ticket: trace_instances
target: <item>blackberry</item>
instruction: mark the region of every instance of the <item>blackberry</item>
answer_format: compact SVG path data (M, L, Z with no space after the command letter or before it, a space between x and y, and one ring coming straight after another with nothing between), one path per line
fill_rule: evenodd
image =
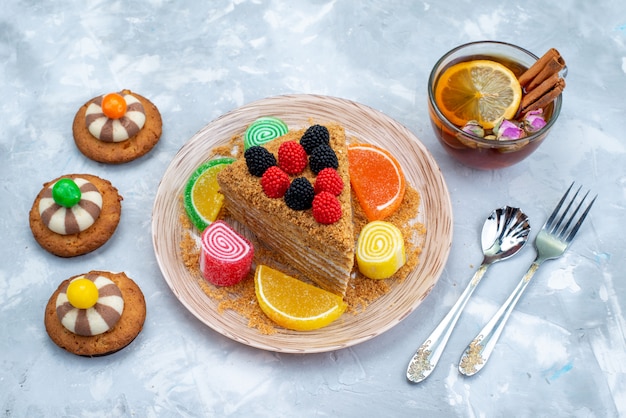
M329 145L329 133L327 128L323 126L319 125L313 125L308 128L300 139L300 143L303 147L308 155L310 155L314 149L321 145Z
M254 176L261 177L268 168L276 165L276 157L266 149L260 146L252 146L245 151L244 154L249 173Z
M290 208L294 210L305 210L311 208L314 197L314 189L310 182L304 177L298 177L292 181L284 196L285 203Z
M309 157L309 165L311 169L316 175L325 168L332 168L336 170L338 167L338 160L336 155L333 149L328 145L320 145L313 150Z

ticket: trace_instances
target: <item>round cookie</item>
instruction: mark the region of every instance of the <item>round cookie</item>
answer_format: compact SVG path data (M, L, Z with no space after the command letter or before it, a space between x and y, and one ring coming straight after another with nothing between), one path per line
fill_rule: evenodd
M43 188L37 196L30 211L29 218L30 227L35 239L43 248L51 253L61 257L72 257L82 255L95 250L107 242L116 230L121 214L121 202L122 198L115 187L108 181L96 176L87 174L71 174L63 176L44 184ZM87 180L96 186L102 197L102 207L99 215L93 224L84 231L72 234L64 235L55 232L48 228L42 219L39 210L39 204L49 186L63 178L75 179L80 178Z
M144 296L138 285L123 272L117 273L102 271L92 271L84 275L94 274L103 276L113 281L120 289L124 303L122 315L116 324L109 330L101 334L92 336L83 336L75 334L65 328L59 319L56 308L56 301L58 296L71 280L82 275L74 276L62 282L50 298L45 309L44 323L48 335L56 345L76 355L91 357L108 355L118 351L130 344L142 330L146 315L146 305Z
M73 122L73 134L76 145L81 152L90 159L107 164L118 164L128 162L141 157L152 149L160 139L162 131L162 118L156 106L146 98L129 90L123 90L121 94L131 94L143 104L146 119L143 128L135 135L126 140L119 142L105 142L95 137L90 133L86 123L86 116L87 106L97 98L91 99L78 110Z

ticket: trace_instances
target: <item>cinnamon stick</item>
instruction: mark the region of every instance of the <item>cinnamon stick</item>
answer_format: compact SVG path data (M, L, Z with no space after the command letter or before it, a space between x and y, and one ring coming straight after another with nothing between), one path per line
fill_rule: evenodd
M553 47L541 57L526 71L517 79L525 92L520 103L521 114L525 114L532 110L545 107L560 95L565 87L565 81L561 76L561 72L565 67L565 62L558 51Z
M541 57L526 71L518 78L520 84L527 92L533 89L553 74L558 74L565 66L565 62L558 51L554 48L552 48Z
M554 87L558 82L559 78L558 74L554 74L545 80L534 89L527 93L523 95L520 105L522 110L524 109L536 101Z
M538 86L530 93L525 96L522 100L521 107L521 114L525 114L530 111L541 108L543 108L549 104L559 96L563 91L566 84L564 79L555 74L554 76L547 80L546 80Z
M561 57L555 57L548 61L541 71L526 85L526 91L529 92L533 90L543 82L553 76L559 76L559 73L565 66L564 62Z

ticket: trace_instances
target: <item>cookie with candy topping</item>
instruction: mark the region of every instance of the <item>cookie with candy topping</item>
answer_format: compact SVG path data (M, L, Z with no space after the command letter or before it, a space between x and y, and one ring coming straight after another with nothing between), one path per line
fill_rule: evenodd
M131 343L142 330L146 315L146 305L144 296L138 285L123 272L115 273L104 271L91 271L91 272L75 276L63 281L49 299L45 309L44 322L47 333L56 345L76 355L91 357L111 354L122 349Z
M93 98L83 105L77 112L73 122L73 134L76 145L81 152L90 159L107 164L118 164L128 162L138 158L149 152L159 141L162 131L162 119L159 111L155 105L143 96L129 90L124 90L118 93L109 93Z
M41 247L53 254L62 257L72 257L82 255L98 249L108 241L118 226L121 214L121 203L122 199L117 190L109 181L90 174L68 174L46 183L35 199L29 215L30 227L34 237Z

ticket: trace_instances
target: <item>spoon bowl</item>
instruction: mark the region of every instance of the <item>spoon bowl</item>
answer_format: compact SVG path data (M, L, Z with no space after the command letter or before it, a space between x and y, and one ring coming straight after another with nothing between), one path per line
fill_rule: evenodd
M409 363L406 375L408 380L415 383L421 382L431 374L439 360L454 328L467 302L489 266L493 263L507 259L520 251L527 242L530 229L528 218L519 208L507 206L494 210L484 222L481 234L481 244L484 258L480 266L459 298L450 311L417 350Z
M530 231L530 227L527 216L518 208L514 208L507 206L494 210L486 220L483 226L481 236L481 242L483 253L485 259L483 263L487 262L492 263L504 260L509 258L515 254L526 244Z

